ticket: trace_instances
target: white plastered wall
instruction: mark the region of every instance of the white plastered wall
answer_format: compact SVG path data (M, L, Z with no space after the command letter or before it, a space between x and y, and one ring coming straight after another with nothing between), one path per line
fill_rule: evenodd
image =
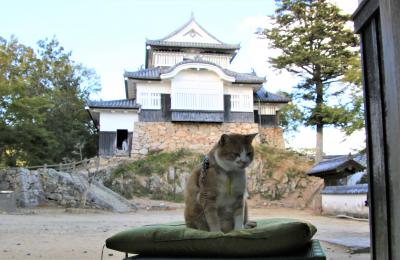
M223 82L216 73L208 70L194 70L190 69L181 71L174 77L171 80L171 109L190 109L219 110L223 110ZM209 102L208 107L203 106L202 102ZM197 107L194 102L198 102ZM193 108L189 107L193 104ZM193 100L189 99L193 97Z
M336 215L337 214L345 214L361 216L368 216L368 207L365 206L365 202L367 199L367 194L322 194L322 207L324 213Z
M100 131L104 132L109 131L115 132L118 129L127 129L129 133L130 132L133 132L135 122L139 121L138 120L138 115L136 111L127 111L113 110L115 111L109 110L102 110L104 111L100 111Z
M237 85L233 86L230 84L225 84L224 89L224 94L229 95L238 94L249 95L253 96L253 87L251 86L241 85L243 86Z
M150 81L148 82L138 82L137 85L137 91L149 91L155 93L170 94L171 90L171 86L169 81L165 81L157 82L159 81L153 82L155 81Z

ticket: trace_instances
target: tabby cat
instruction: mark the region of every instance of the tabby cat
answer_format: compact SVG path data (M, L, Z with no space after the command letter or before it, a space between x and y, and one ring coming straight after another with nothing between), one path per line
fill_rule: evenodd
M234 230L253 227L255 222L248 222L247 215L247 208L245 200L246 190L246 181L245 168L252 162L254 155L254 150L252 146L252 142L256 134L243 135L237 134L223 134L218 142L211 150L205 158L202 165L193 171L188 180L185 192L185 220L187 227L209 231L221 231L225 233Z

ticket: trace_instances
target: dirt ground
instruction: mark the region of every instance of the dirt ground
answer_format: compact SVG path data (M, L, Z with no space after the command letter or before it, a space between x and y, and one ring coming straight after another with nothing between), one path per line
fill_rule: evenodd
M33 259L60 260L65 259L77 260L100 259L105 239L116 233L129 227L136 227L141 225L183 220L183 208L178 206L166 211L164 203L158 210L159 202L150 207L144 207L137 212L127 213L113 213L100 211L72 209L68 210L57 208L44 208L32 210L24 210L14 214L0 214L0 259L4 260L13 259ZM311 212L298 210L281 208L271 209L250 209L250 215L252 219L275 217L287 217L311 221L319 229L315 237L320 239L328 259L346 259L365 260L370 259L369 253L351 254L348 248L334 244L325 242L343 237L368 238L368 222L366 222L313 215ZM122 253L104 248L104 259L123 260L124 254Z

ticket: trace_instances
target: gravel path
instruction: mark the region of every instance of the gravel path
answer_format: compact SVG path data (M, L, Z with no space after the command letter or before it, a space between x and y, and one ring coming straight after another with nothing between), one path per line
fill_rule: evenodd
M77 260L100 259L102 247L106 238L128 227L134 227L149 224L183 220L183 210L181 208L174 210L140 210L135 213L113 213L97 211L77 210L66 211L62 209L36 209L32 211L26 211L22 214L0 214L0 259L4 260L11 259L55 259L59 260L66 259ZM344 238L368 239L368 223L352 220L316 216L309 212L289 209L251 209L250 216L254 219L269 217L286 217L307 220L317 226L318 230L316 237L323 241L327 241ZM327 259L369 259L369 254L350 254L348 248L324 242L323 246L327 255ZM104 249L104 259L122 260L125 254L110 250Z

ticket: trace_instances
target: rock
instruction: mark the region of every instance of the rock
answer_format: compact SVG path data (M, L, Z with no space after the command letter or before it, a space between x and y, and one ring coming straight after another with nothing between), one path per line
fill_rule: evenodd
M175 178L175 168L172 166L171 165L168 169L168 173L167 177L168 175L168 180L174 180Z
M148 153L148 149L144 148L143 148L139 150L139 154L143 155L147 155Z
M61 201L62 199L62 195L59 193L48 193L47 196L47 198L53 200L57 201Z
M149 189L154 191L159 190L160 190L161 186L161 180L159 176L154 175L149 178Z
M285 174L282 176L281 183L287 184L289 180L288 176Z

